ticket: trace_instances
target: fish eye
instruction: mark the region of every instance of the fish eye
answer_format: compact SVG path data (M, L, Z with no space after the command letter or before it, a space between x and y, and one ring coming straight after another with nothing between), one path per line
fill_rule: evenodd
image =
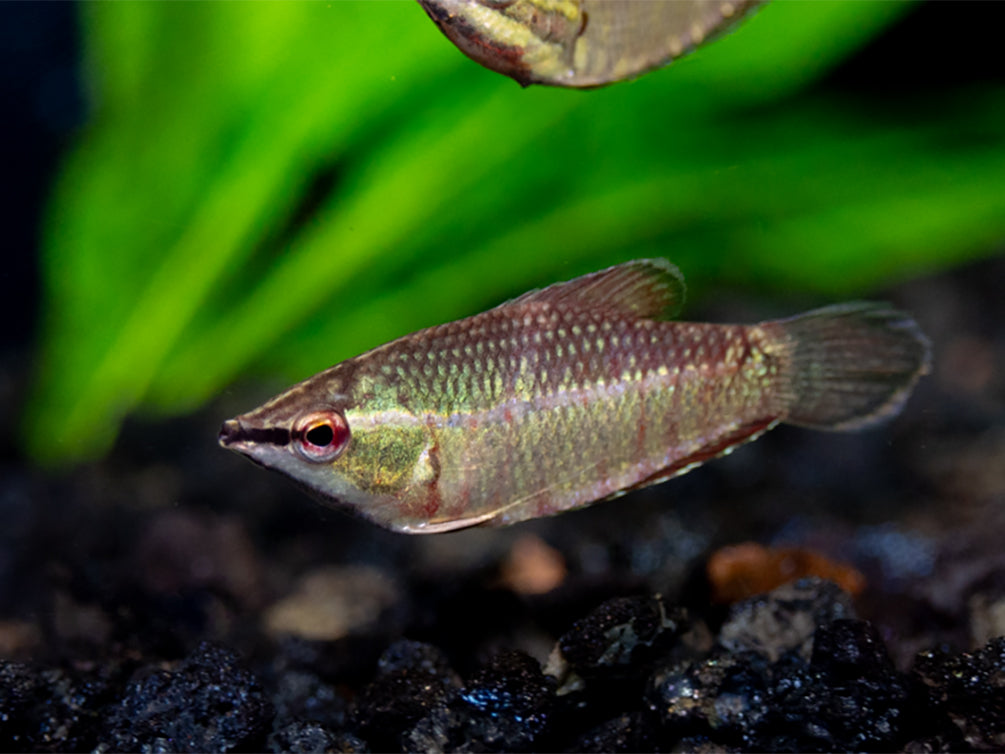
M294 426L292 434L294 447L305 460L319 463L334 460L347 446L350 435L348 426L342 414L331 410L310 413L298 419Z

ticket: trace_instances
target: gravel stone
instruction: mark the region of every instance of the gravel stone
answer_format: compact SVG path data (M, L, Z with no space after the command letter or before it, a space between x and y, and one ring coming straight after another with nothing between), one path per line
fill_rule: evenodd
M273 717L273 708L257 678L242 666L237 655L228 649L204 642L188 657L171 670L151 668L128 684L123 696L108 713L101 749L105 751L180 752L219 751L261 748Z
M978 651L951 656L937 651L929 651L919 654L912 672L912 678L926 697L928 710L940 727L940 740L948 740L953 748L960 748L957 740L962 739L967 747L979 751L1000 751L1005 749L1005 637L997 637Z
M478 671L449 705L439 708L422 720L404 738L404 749L431 752L460 751L528 751L534 749L548 726L554 701L554 680L543 675L537 662L523 653L510 651L496 655L489 664Z
M336 688L324 681L315 674L307 671L294 669L284 672L278 677L272 700L276 709L276 725L285 725L294 721L315 723L335 729L343 728L347 723L348 705Z
M0 661L0 751L52 751L81 750L93 748L97 740L99 722L99 709L109 701L111 684L105 677L93 674L75 673L58 668L42 670L30 665Z
M655 734L648 716L641 712L630 712L608 720L594 728L576 740L575 744L567 750L575 752L632 752L653 750L654 746Z
M905 679L897 673L875 629L866 622L840 619L817 629L813 638L815 647L811 662L807 663L796 648L772 663L764 654L752 651L732 653L721 647L701 660L682 659L667 664L652 676L649 692L650 708L659 716L670 741L701 735L715 744L757 750L808 751L893 749L903 744L902 724L908 712L908 691Z
M317 722L292 722L274 732L269 738L268 751L277 753L288 752L294 754L362 754L369 751L364 741L348 733L334 731Z
M565 665L583 679L613 677L629 673L633 667L646 663L670 646L691 623L684 609L666 606L660 596L640 596L613 599L604 603L586 617L574 623L571 629L561 636L557 645Z
M733 652L756 651L774 662L790 650L796 650L808 661L812 650L812 637L817 627L837 619L855 617L849 596L831 582L813 578L800 580L737 604L731 609L729 617L720 630L719 641L726 648Z
M378 675L362 692L358 700L354 718L361 733L375 750L398 750L401 746L401 736L423 718L446 705L458 695L458 676L450 667L440 650L432 646L412 641L400 641L390 646L378 662Z

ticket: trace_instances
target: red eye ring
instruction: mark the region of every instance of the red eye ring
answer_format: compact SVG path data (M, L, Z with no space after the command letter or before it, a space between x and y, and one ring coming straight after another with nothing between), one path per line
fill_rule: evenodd
M340 455L348 444L350 433L347 422L341 414L333 410L325 410L306 414L297 420L293 428L292 436L293 444L298 453L306 460L319 463L328 462Z

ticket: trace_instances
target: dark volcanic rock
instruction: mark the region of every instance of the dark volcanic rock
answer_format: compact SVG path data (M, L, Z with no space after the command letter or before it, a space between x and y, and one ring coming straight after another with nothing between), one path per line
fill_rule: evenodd
M613 599L604 603L586 617L574 623L571 629L558 639L558 648L564 661L570 669L582 678L614 677L631 673L634 667L645 663L669 647L678 636L690 625L686 612L680 608L666 606L659 596L640 596Z
M815 633L811 663L814 668L825 674L835 683L867 677L886 678L896 673L883 641L874 628L866 621L850 619L838 619L819 627Z
M404 738L404 749L424 751L526 751L533 748L548 725L554 700L554 680L543 675L536 661L520 652L504 652L494 658L488 665L477 672L450 704L437 709L418 723Z
M768 715L771 698L769 664L764 658L754 653L730 654L717 650L704 659L679 659L658 670L651 679L648 695L650 709L658 716L668 740L674 741L686 736L705 735L720 743L749 743L749 733L761 725Z
M451 685L460 685L460 679L452 668L444 653L437 647L421 642L402 639L393 643L381 654L378 663L378 675L386 675L401 671L422 671L438 677Z
M347 720L347 704L335 688L314 674L304 670L292 669L284 672L278 677L272 700L276 709L276 726L282 726L295 721L316 723L335 729L344 728Z
M730 651L755 651L775 661L790 650L797 650L807 661L810 656L814 632L818 627L837 619L853 617L850 597L831 582L809 577L783 586L772 591L738 603L731 609L729 618L720 630L719 642Z
M632 752L652 750L655 746L656 734L649 716L639 711L620 715L604 722L577 739L573 746L569 747L569 751L578 752Z
M509 650L494 657L489 665L479 670L465 686L459 697L480 716L489 718L504 726L509 721L520 728L519 739L530 743L547 725L549 712L554 698L555 686L553 679L543 675L537 661L523 653Z
M291 752L295 754L360 754L370 751L362 740L348 733L333 731L318 722L293 722L274 732L269 738L269 752Z
M0 666L0 714L2 721L0 725L0 746L5 750L22 750L34 748L37 724L32 718L31 711L40 695L37 672L22 663L3 662Z
M844 619L818 626L809 640L798 638L802 631L782 632L781 644L756 644L761 651L731 651L721 646L706 657L672 659L653 675L648 691L649 707L660 718L667 742L700 735L715 744L759 750L798 751L895 749L904 742L903 726L908 710L908 690L904 678L897 673L876 630L867 622ZM806 598L798 610L788 603L785 625L801 627L833 612L821 609L821 600ZM802 651L809 642L813 645L812 659L807 663ZM773 660L781 645L789 650Z
M781 732L784 740L792 740L796 748L808 750L888 750L901 747L903 740L902 730L907 710L908 694L906 681L894 668L886 649L876 630L867 622L847 619L835 621L818 629L814 636L814 647L809 669L809 682L798 685L780 675L772 690L774 716L770 718L771 726ZM762 741L766 747L777 738Z
M110 683L104 678L96 675L74 674L60 669L40 670L31 666L0 661L0 751L58 751L91 749L96 741L99 709L107 702L110 695Z
M911 674L921 689L929 706L932 722L938 726L937 738L958 749L961 738L969 747L979 751L1000 751L1005 749L1005 637L998 637L976 652L950 656L932 650L919 655Z
M100 749L107 751L155 751L160 752L227 751L261 747L272 719L272 706L255 676L242 667L236 654L219 646L205 643L172 670L153 669L130 681L123 697L110 711L106 723L108 727L102 736Z
M459 679L440 650L430 645L412 641L399 641L389 647L378 662L378 677L364 689L357 702L355 720L362 734L375 750L398 750L401 736L418 721L437 709L443 708L458 695Z

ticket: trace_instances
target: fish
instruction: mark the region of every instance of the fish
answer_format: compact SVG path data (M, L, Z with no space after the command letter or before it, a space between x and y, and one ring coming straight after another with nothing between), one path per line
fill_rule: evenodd
M412 333L330 367L277 395L260 407L222 423L218 443L288 477L332 507L345 508L381 526L403 533L441 533L478 525L502 526L572 510L680 475L751 440L783 422L823 430L860 430L897 414L932 361L929 341L911 316L881 303L858 302L832 305L789 318L744 325L673 321L685 299L684 277L673 264L658 258L632 261L529 292L477 315Z
M759 0L418 0L426 12L443 33L466 55L487 68L511 77L523 86L535 84L575 88L592 88L635 77L678 58L735 24L759 4Z

